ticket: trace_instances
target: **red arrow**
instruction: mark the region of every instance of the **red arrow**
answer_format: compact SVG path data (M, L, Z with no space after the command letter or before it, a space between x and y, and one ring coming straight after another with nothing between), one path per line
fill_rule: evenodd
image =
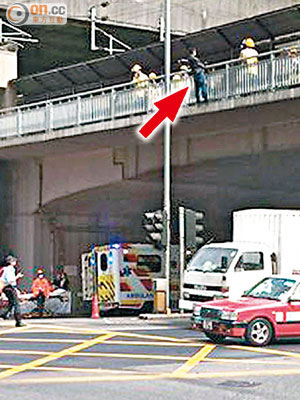
M173 122L174 122L185 96L189 88L187 87L180 90L166 97L161 100L154 103L159 110L141 127L139 131L144 137L144 138L148 138L151 133L163 122L165 118L169 118Z

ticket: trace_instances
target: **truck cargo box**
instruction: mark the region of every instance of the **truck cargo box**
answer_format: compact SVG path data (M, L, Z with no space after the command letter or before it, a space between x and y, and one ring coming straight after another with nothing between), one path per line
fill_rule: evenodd
M233 212L233 242L258 242L263 243L270 247L276 255L279 268L279 273L285 274L294 273L300 273L300 248L299 244L300 236L300 211L296 210L258 209L251 209Z

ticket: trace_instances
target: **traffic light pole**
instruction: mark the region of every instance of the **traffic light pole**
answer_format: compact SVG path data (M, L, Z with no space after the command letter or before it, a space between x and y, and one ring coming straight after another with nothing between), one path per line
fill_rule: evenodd
M183 299L183 282L185 263L185 208L181 206L179 208L179 237L180 257L180 299Z
M166 291L166 304L167 312L170 312L170 272L171 250L171 231L170 227L171 221L171 121L167 118L165 122L164 131L164 207L166 226L166 236L165 259L165 265L167 286ZM165 95L169 95L171 90L170 78L171 68L171 0L165 0L165 89L166 91Z

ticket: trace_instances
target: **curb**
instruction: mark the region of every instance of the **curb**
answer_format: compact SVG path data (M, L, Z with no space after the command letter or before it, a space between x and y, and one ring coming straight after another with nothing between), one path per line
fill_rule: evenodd
M153 320L158 319L156 320L164 319L162 320L169 319L190 319L192 315L191 313L183 313L185 314L178 313L174 313L172 314L143 314L139 315L139 319L149 320Z

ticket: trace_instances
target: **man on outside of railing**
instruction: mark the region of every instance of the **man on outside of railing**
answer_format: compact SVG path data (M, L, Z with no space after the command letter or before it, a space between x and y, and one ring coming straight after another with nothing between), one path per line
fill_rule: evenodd
M201 100L201 96L203 97L204 101L204 102L208 102L207 82L206 75L206 66L200 60L197 56L197 50L193 47L190 54L187 58L188 59L184 59L178 60L183 63L186 62L188 63L193 73L195 88L195 93L197 104L200 104Z
M242 49L240 53L240 57L247 66L247 71L249 79L249 83L252 88L253 85L257 86L258 80L258 52L255 48L255 43L253 39L249 37L242 41L241 47Z

